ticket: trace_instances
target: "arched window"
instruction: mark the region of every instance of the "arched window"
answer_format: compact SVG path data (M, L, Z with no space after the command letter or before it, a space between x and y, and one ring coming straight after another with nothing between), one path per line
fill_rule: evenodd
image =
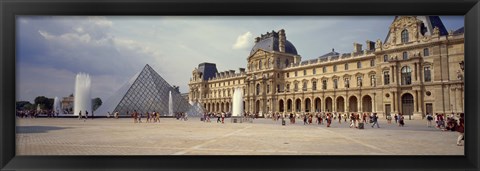
M334 65L333 67L333 71L336 72L337 70L337 65Z
M318 82L314 81L312 83L312 90L316 90L317 88L317 83Z
M334 84L334 89L337 89L338 87L338 79L335 79L333 80Z
M298 90L298 83L294 83L294 91L297 92Z
M260 95L260 84L257 84L256 89L256 94L259 95Z
M424 78L425 82L431 82L431 73L430 66L426 66L425 68L424 66Z
M402 31L401 35L401 39L402 43L407 43L409 40L408 33L408 29L407 31L406 29Z
M346 63L345 66L345 70L348 70L348 63Z
M277 58L276 62L277 68L280 68L280 58Z
M402 66L401 73L401 84L404 85L410 85L411 83L411 72L412 72L410 67L406 66L404 66L403 68Z
M408 58L408 53L407 52L403 52L403 60L407 60Z
M258 65L259 69L262 69L262 60L259 60Z
M327 89L327 80L322 80L322 89L325 90Z
M324 74L325 72L326 74L326 67L324 65L322 69Z
M268 95L269 92L270 94L270 86L271 85L267 84L267 91L266 89Z
M303 82L303 86L302 89L303 91L307 91L307 82Z

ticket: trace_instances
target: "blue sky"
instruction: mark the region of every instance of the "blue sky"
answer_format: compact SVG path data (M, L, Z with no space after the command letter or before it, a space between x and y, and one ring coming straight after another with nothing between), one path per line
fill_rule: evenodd
M234 69L238 71L238 67L246 67L246 60L253 45L254 38L273 30L285 29L288 40L293 43L303 60L315 58L329 52L334 48L336 52L345 53L353 51L353 42L364 44L366 40L376 41L377 39L384 40L394 16L365 16L361 17L333 16L248 16L244 17L224 16L147 16L137 17L115 16L102 17L96 16L18 16L17 21L17 76L17 100L33 101L36 96L59 97L65 97L74 92L75 76L77 72L84 72L90 74L92 79L92 96L107 99L128 80L147 64L151 66L168 82L173 85L179 85L182 93L188 92L188 83L193 69L203 62L209 62L216 63L219 71ZM456 30L464 25L464 16L442 16L441 19L448 30Z

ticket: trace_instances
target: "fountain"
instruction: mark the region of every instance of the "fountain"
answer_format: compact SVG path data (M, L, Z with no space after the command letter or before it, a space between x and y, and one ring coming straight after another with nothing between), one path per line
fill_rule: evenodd
M234 93L232 99L233 103L232 108L232 116L237 117L243 116L244 111L243 108L243 97L242 88L236 88L234 91Z
M78 73L76 76L75 90L74 103L74 115L78 116L79 112L82 111L82 115L84 115L85 111L89 111L90 115L92 111L91 102L91 82L90 77L88 74L84 73Z
M36 112L37 110L37 113L41 111L40 104L38 104L37 107Z
M173 107L172 94L170 90L169 92L169 99L168 104L169 106L168 107L169 111L168 116L174 116L173 111Z
M58 97L55 97L54 99L53 110L56 115L57 111L60 115L61 114L63 113L61 109L60 102Z

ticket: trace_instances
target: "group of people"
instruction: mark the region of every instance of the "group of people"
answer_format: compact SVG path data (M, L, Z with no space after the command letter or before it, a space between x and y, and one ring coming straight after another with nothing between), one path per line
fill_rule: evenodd
M154 111L150 113L145 111L146 123L156 123L156 122L160 123L160 114L155 111ZM134 123L142 123L141 119L143 118L143 114L141 112L137 112L135 109L134 112L131 113L131 117L134 119ZM118 118L118 112L115 112L115 118L119 119ZM129 113L127 110L127 114Z
M60 116L58 111L56 112L53 110L17 110L16 112L16 116L19 118L36 118L42 115L46 116L48 118L52 118Z
M456 116L453 112L450 116L446 117L446 114L442 114L436 113L435 116L429 113L426 114L427 123L427 127L432 127L432 121L435 120L435 127L438 129L445 131L450 131L454 132L455 131L459 133L459 135L457 139L457 145L460 146L464 144L460 143L464 140L465 122L464 113L458 113L458 122L455 116Z
M221 124L225 123L224 120L225 122L225 117L227 117L227 113L223 112L217 113L210 112L210 113L205 112L203 115L202 121L205 122L211 122L210 118L214 117L218 118L217 119L216 123L223 123Z

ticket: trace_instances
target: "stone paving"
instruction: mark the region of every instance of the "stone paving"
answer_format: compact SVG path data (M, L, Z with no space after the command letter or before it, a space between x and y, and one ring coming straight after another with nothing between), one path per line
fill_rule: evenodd
M16 149L17 155L464 155L464 146L456 146L456 139L459 133L442 131L435 128L428 128L424 120L405 120L406 127L399 127L393 123L388 125L384 119L380 121L380 128L372 128L367 124L363 130L349 128L349 124L333 122L332 127L327 128L326 125L303 125L303 121L297 120L297 124L282 126L280 121L275 122L270 119L256 119L251 123L231 123L230 119L226 119L224 124L216 123L214 118L210 123L201 122L199 118L191 118L187 121L182 121L171 118L162 118L160 123L140 123L134 124L132 119L111 119L103 118L89 119L85 121L72 118L30 118L28 119L17 119L17 126Z

